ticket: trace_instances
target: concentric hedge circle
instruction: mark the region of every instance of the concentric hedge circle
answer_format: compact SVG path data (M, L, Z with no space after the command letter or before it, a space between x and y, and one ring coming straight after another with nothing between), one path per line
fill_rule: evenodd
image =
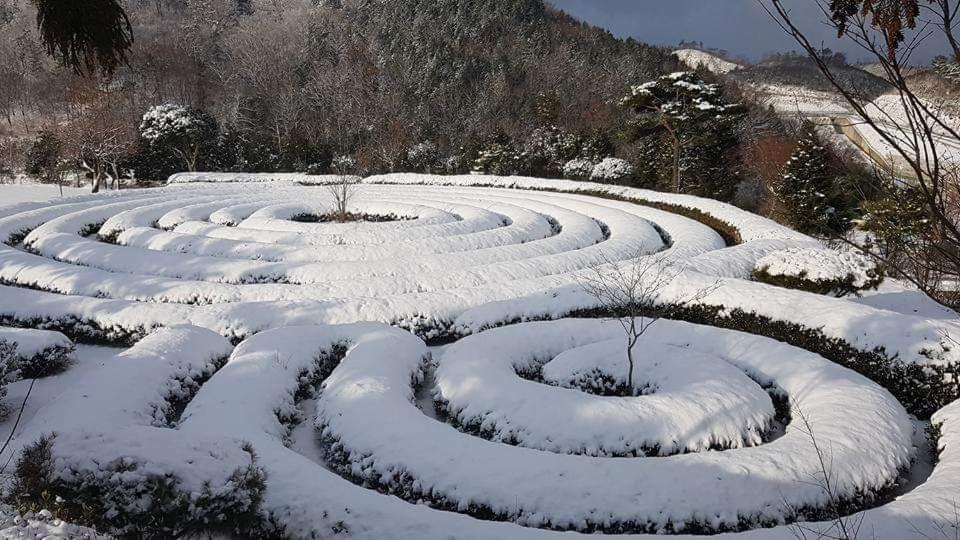
M325 187L288 182L191 184L70 199L50 206L24 205L0 210L0 325L60 330L76 340L138 345L87 375L102 386L73 389L47 403L15 441L19 449L56 430L52 455L59 489L97 486L103 498L132 496L143 482L168 482L177 505L200 493L193 521L256 513L246 533L264 537L324 537L345 532L356 538L542 538L566 531L618 534L738 532L753 538L791 538L794 521L827 530L838 506L844 515L864 507L863 522L885 538L902 538L910 527L935 533L955 494L959 427L955 403L936 413L942 459L927 482L891 502L890 491L916 456L914 425L898 399L919 416L956 399L957 352L942 340L957 325L750 281L755 262L773 251L814 246L817 242L760 218L714 202L616 187L522 179L389 176L360 181L350 209L354 222L331 221L332 198ZM638 348L636 396L602 395L623 386L623 338L618 325L608 320L554 319L598 308L578 283L593 267L655 254L684 266L678 278L660 293L663 305L720 280L714 293L678 315L717 327L664 320L652 327ZM293 449L311 416L324 457ZM816 480L824 465L814 439L829 451L831 495ZM434 355L420 338L461 340ZM104 500L101 507L135 511L138 501ZM126 382L112 396L113 370Z

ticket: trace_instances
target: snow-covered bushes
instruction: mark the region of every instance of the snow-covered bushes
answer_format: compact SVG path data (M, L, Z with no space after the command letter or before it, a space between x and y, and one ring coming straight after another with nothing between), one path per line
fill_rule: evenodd
M581 153L582 141L577 135L569 133L554 125L536 128L527 138L524 144L522 153L524 174L535 176L541 176L554 177L562 173L563 165Z
M690 394L692 409L665 410L663 415L633 415L606 403L610 400L546 386L519 378L514 369L540 356L551 357L559 350L575 352L605 337L595 332L605 322L569 320L516 326L473 336L452 346L439 358L436 383L461 418L486 416L485 425L528 445L553 451L539 452L504 444L490 444L454 430L424 415L410 399L423 367L420 358L391 356L392 362L348 358L327 381L317 407L316 423L329 445L328 463L355 482L408 500L485 519L508 520L529 527L611 533L671 531L680 532L722 531L795 518L793 511L812 516L829 503L820 487L796 480L820 471L820 462L806 434L797 428L757 448L695 453L664 459L609 459L601 457L563 455L557 447L604 443L623 446L622 431L603 428L619 423L630 430L649 418L652 431L678 429L671 421L690 422L694 430L679 429L689 441L712 438L696 431L704 425L693 418L699 399ZM732 373L756 391L757 400L770 414L772 405L759 384L776 384L813 418L819 436L837 441L832 457L843 501L866 500L890 486L910 460L913 428L906 412L883 388L818 356L770 339L680 323L655 327L665 332L657 338L673 356L662 359L667 370L671 360L690 351L722 357L714 366ZM735 399L754 399L728 388ZM470 463L471 467L449 467L448 463ZM379 429L366 428L374 417ZM707 424L715 426L719 420L712 415ZM739 413L760 411L748 406ZM640 402L648 397L624 398ZM732 489L741 496L728 497Z
M74 345L67 337L58 332L38 330L10 328L0 326L0 341L7 341L15 347L16 352L11 372L18 378L30 379L46 377L63 371L70 364L74 350Z
M493 142L486 145L479 151L477 156L472 165L472 171L476 173L489 174L503 176L515 175L521 169L523 161L522 153L513 148L509 142Z
M338 155L333 158L330 167L332 172L337 175L353 175L357 170L357 161L353 156L345 154Z
M9 500L21 511L36 511L52 507L61 519L91 526L101 531L120 536L158 538L174 538L212 532L247 533L259 524L258 508L265 488L265 476L251 447L234 448L212 445L174 444L172 433L165 433L164 443L170 446L153 447L153 451L172 453L189 465L209 475L209 467L224 469L239 461L239 466L224 472L218 483L198 482L167 470L170 464L163 459L151 460L127 455L110 445L118 443L115 436L86 436L84 440L64 442L63 436L43 437L25 448L17 462ZM144 445L161 442L156 433L139 441ZM83 454L95 444L100 444L89 457ZM105 461L99 458L112 453L114 458Z
M11 373L15 371L16 357L16 346L0 338L0 417L5 416L9 409L3 401L7 393L6 385Z
M812 248L791 248L770 253L757 261L753 275L756 280L773 285L821 294L841 296L853 295L866 290L875 289L881 284L884 278L883 269L873 260L859 252Z
M90 528L62 521L46 508L36 512L27 512L20 514L14 509L0 502L0 538L23 539L41 538L45 540L111 540L108 535L99 533Z
M589 180L596 166L596 163L590 160L581 158L576 158L566 162L563 167L563 176L568 179L577 180Z
M411 170L429 174L441 168L441 161L439 152L436 144L431 141L424 141L413 146L407 152L406 161Z
M595 165L590 175L590 180L595 182L604 183L624 183L630 180L634 174L634 169L632 165L625 160L617 158L606 158Z

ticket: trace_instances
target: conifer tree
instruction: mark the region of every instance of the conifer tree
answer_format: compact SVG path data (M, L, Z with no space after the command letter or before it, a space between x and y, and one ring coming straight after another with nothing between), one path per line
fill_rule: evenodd
M774 192L782 206L786 220L797 230L807 233L823 232L831 222L836 210L830 203L830 194L833 182L828 152L821 144L812 126L805 126L802 136L787 165L786 172Z
M723 131L729 122L741 115L744 109L739 105L723 103L722 87L717 84L704 81L696 72L676 72L632 88L631 94L622 100L621 104L637 113L637 118L631 123L627 138L635 140L655 134L665 133L671 148L671 171L672 189L676 192L686 192L684 158L690 148L710 145L717 140L717 133Z

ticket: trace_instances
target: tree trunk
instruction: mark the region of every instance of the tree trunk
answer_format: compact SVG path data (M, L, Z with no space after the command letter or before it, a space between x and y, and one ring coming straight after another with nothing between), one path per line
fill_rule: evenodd
M953 32L954 19L957 13L952 9L956 7L951 4L951 0L941 0L940 5L943 22L943 29L949 44L953 52L955 62L960 63L960 43L955 36Z
M673 176L676 193L681 193L681 145L679 137L675 135L673 137Z
M634 343L629 343L628 339L627 355L628 361L628 372L627 383L628 391L632 396L633 392L633 374L634 370L633 347Z

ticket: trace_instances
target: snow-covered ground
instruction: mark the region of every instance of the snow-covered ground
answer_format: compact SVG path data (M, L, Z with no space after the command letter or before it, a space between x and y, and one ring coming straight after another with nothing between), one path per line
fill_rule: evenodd
M0 210L3 207L26 202L43 202L56 200L61 197L60 187L55 185L39 184L0 184ZM62 188L64 197L86 193L90 190L86 188L65 187Z
M830 450L835 497L877 497L858 518L881 539L899 539L949 526L960 480L960 412L955 402L932 417L941 430L939 462L929 477L893 501L886 497L917 458L921 427L885 385L804 349L757 335L669 320L657 322L639 343L634 397L595 395L582 390L599 380L624 382L623 332L615 321L575 319L514 324L522 320L557 319L598 304L581 286L584 276L655 255L675 265L679 276L659 293L662 302L686 298L692 290L712 290L699 303L728 312L736 308L779 324L800 325L865 355L878 350L931 372L960 361L960 353L944 337L960 335L960 320L916 291L891 281L863 298L833 298L761 284L750 279L757 262L772 255L784 269L816 264L816 257L783 258L821 248L816 241L765 219L715 201L600 184L481 176L445 177L403 174L358 179L351 212L390 220L346 223L303 221L300 216L328 214L333 202L322 178L196 174L177 176L169 187L19 204L0 213L0 324L49 330L41 333L0 329L0 336L30 352L55 346L72 354L67 370L41 379L10 381L6 401L17 407L31 391L4 462L42 436L55 431L54 473L61 478L94 478L125 489L161 473L184 493L226 493L250 503L231 475L254 462L267 476L259 512L272 518L266 536L376 538L545 538L590 533L722 532L740 528L742 538L793 539L797 517L821 520L833 501L815 481L821 464L809 433ZM671 209L707 213L739 232L740 242L729 247L716 231ZM0 536L15 537L31 526L50 531L50 521L6 519ZM449 347L429 349L423 339L460 339ZM80 342L110 342L115 348L76 345L55 329ZM117 461L140 466L117 477ZM0 435L11 432L15 417L0 422ZM813 521L804 525L825 531L831 523Z

